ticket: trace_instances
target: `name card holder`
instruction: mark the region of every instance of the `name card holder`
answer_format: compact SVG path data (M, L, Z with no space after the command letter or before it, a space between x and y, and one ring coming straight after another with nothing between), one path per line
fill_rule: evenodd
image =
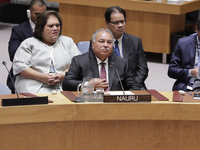
M140 94L138 95L104 95L104 102L124 102L122 103L127 102L151 102L151 95L149 94Z

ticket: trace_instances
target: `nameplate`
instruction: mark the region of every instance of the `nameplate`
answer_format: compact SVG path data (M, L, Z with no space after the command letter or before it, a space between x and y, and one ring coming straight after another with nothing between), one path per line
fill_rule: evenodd
M44 104L48 104L48 97L46 96L42 97L36 97L20 98L16 98L2 99L2 106L12 106L27 105L37 105Z
M149 94L141 94L137 95L104 95L104 102L151 102L151 95Z

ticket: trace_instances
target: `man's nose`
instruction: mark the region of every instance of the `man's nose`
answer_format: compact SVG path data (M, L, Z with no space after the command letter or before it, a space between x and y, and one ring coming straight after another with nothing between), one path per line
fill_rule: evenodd
M108 43L106 42L104 42L104 46L107 47L108 45Z
M119 22L120 23L116 26L121 27L123 26L123 23Z

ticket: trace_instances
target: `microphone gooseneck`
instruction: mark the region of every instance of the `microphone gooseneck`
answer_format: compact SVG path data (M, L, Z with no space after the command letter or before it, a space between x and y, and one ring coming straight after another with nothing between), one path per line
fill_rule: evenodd
M119 73L113 62L111 62L111 67L112 65L115 69L120 83L121 87L123 91L123 95L125 95L124 87L123 86L120 78Z
M16 94L17 94L17 98L19 98L19 96L17 90L16 90L14 82L8 69L5 61L3 61L2 64L4 65L8 72L10 78L15 90Z

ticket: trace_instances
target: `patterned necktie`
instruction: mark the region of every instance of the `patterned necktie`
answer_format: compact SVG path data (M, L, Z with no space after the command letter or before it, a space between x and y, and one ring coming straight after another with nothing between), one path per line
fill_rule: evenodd
M99 63L102 65L101 70L100 80L101 79L106 79L107 82L106 74L105 65L105 63L103 62Z
M102 65L101 70L100 79L106 79L105 83L106 81L107 83L106 72L105 67L106 63L102 62L100 64ZM108 88L104 91L108 91L110 89Z
M115 49L114 47L116 55L119 56L120 56L120 51L118 45L119 42L116 40L115 43Z

